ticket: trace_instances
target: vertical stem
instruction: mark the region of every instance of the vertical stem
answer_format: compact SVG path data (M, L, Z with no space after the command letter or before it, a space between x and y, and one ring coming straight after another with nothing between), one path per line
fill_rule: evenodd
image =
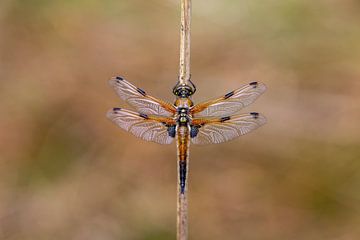
M180 37L181 35L180 42L180 69L179 74L180 78L179 80L181 85L188 85L188 81L190 78L190 39L191 33L190 35L191 25L191 0L181 0L181 20Z
M181 13L180 44L180 59L179 82L182 85L189 85L190 75L190 40L191 18L191 0L181 0ZM178 154L178 175L177 194L178 198L177 205L177 240L188 240L188 212L187 189L187 180L185 183L184 191L182 192L180 184L181 174L180 166L180 162L185 160L185 179L187 174L188 162L188 149L190 145L182 143L182 146L187 145L185 149L186 153L185 159L180 159L180 154ZM179 151L179 145L178 148Z

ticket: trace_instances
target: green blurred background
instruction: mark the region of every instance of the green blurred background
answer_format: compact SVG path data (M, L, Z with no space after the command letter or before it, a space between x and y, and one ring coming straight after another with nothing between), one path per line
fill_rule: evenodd
M0 105L2 112L0 119L0 239L13 240L116 240L160 240L175 239L176 213L176 145L159 145L142 141L116 127L104 116L109 108L126 106L108 85L107 79L120 74L155 97L173 101L171 90L178 77L179 21L179 0L122 1L70 0L0 0ZM232 240L351 240L360 238L360 105L360 2L356 0L289 0L285 1L193 0L192 51L192 79L199 89L193 98L195 102L222 95L244 83L256 80L265 81L268 91L244 112L259 111L268 117L268 123L253 133L226 144L203 146L192 146L190 160L190 239L203 240L227 239Z

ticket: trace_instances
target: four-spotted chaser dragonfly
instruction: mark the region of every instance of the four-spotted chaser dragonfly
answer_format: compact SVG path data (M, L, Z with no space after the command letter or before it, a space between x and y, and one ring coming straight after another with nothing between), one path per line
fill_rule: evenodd
M190 141L194 144L205 144L220 143L228 141L245 134L263 125L266 121L265 117L256 112L252 112L243 114L233 115L256 100L266 89L265 84L258 82L252 82L226 94L218 98L194 105L190 98L197 89L190 80L192 86L184 85L178 83L173 90L176 100L174 104L155 98L149 95L143 90L133 85L121 77L115 77L110 80L110 84L115 90L118 95L137 110L136 112L121 108L114 108L108 112L107 117L120 127L138 137L148 141L152 141L161 144L171 144L176 137L179 164L180 188L180 192L184 194L186 183L187 165Z

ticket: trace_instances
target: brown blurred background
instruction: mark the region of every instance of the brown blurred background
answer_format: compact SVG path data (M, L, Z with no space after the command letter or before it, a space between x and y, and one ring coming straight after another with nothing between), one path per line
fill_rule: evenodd
M154 96L173 101L171 90L178 77L179 13L179 0L120 1L69 0L1 0L0 6L0 105L2 112L0 119L0 239L13 240L160 240L175 239L176 201L176 145L168 146L145 142L116 127L104 116L108 109L125 105L108 85L107 80L113 75L121 75ZM360 2L355 0L298 0L278 1L193 0L192 79L199 89L194 98L195 102L218 96L254 80L266 82L268 91L244 112L259 111L268 117L268 123L253 133L226 144L203 146L192 146L190 160L190 239L203 240L227 239L232 240L351 240L360 238L360 105Z

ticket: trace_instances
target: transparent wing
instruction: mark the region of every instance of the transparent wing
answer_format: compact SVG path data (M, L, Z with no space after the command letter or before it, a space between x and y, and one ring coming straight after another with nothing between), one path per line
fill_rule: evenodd
M214 117L218 117L231 115L237 112L243 108L249 105L253 102L266 90L266 86L262 83L258 82L253 82L245 85L238 89L228 93L225 95L219 98L200 103L191 108L190 113L195 117L204 117L209 116Z
M121 77L114 77L109 81L110 85L114 88L117 94L124 100L134 107L138 111L142 113L147 114L165 116L172 116L176 111L175 107L171 104L162 100L153 97L146 94L145 91L133 85Z
M191 131L192 142L195 144L212 144L225 142L231 140L240 136L248 133L252 131L266 123L266 118L258 113L249 113L229 117L225 117L217 119L194 119L193 122L194 126L192 126Z
M107 117L111 120L117 125L125 130L130 132L137 137L141 138L147 141L152 141L161 144L170 144L173 140L175 136L175 122L173 119L169 118L150 116L141 113L141 114L131 111L125 109L115 108L107 112Z

